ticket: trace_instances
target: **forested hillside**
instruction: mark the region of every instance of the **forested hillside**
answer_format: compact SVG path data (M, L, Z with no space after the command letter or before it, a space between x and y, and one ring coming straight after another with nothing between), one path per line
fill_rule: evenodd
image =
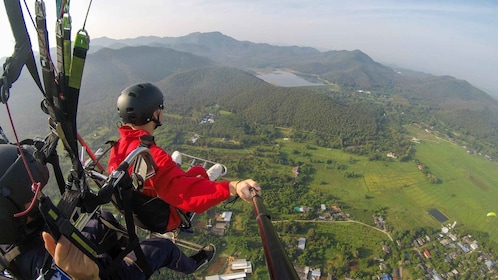
M196 33L176 38L144 37L119 41L106 39L92 41L96 46L86 60L80 98L78 117L80 133L89 135L98 127L114 127L117 117L115 110L115 101L121 89L135 82L148 81L155 83L165 92L166 106L171 113L195 118L209 106L216 105L219 109L231 112L243 122L291 127L310 134L316 143L325 146L348 148L363 153L371 153L378 150L380 146L391 146L403 153L409 153L409 143L403 142L401 125L415 122L440 131L453 141L459 141L477 151L498 158L498 102L485 93L466 82L447 76L440 77L427 74L395 70L374 61L362 51L333 51L321 52L313 48L293 46L283 47L239 41L217 32L207 33ZM283 68L299 75L323 81L325 86L308 88L302 87L288 88L271 85L255 77L254 73L262 68L269 69ZM12 89L12 95L27 96L37 96L26 102L25 96L12 104L16 112L37 107L41 97L28 78L22 78ZM45 117L25 116L20 125L26 125L24 131L39 133L46 122ZM99 42L116 49L98 47Z
M297 226L293 223L278 225L295 263L325 267L339 277L372 278L378 272L378 261L381 257L395 267L403 257L402 252L415 252L411 242L418 236L425 238L429 233L419 234L418 226L440 227L439 223L426 212L436 206L463 225L465 229L476 228L481 248L485 248L490 232L495 240L498 234L483 212L493 210L496 179L492 171L495 165L474 153L495 161L498 157L498 102L468 83L448 76L439 77L426 74L397 71L376 62L360 51L340 51L320 52L312 48L275 46L238 41L218 33L196 33L182 38L141 38L149 46L125 46L129 41L117 42L110 39L109 44L119 43L119 49L100 48L89 55L86 62L78 109L78 131L94 151L108 140L117 139L116 126L117 119L116 100L121 90L130 84L143 81L154 82L165 94L164 126L155 133L157 143L169 151L180 150L198 156L226 163L232 176L238 178L253 178L265 186L265 198L273 218L316 221L318 212L296 213L292 207L302 205L318 208L323 203L340 207L340 221L346 217L370 225L373 216L384 217L387 225L384 230L404 242L400 245L388 244L394 248L394 254L380 252L381 244L360 228L352 234L338 231L315 234L318 225ZM22 77L11 89L11 111L21 139L48 134L47 118L38 107L42 96L24 70ZM235 254L242 250L256 265L256 275L264 273L264 256L255 224L245 218L230 229L233 240L211 237L220 245L227 241L226 253ZM296 74L321 80L325 85L308 87L282 87L270 84L256 77L259 67L267 69L283 68ZM308 250L303 252L295 250L296 239L306 234L309 241ZM407 265L417 277L423 278L423 272L416 270L420 261L414 253ZM240 203L235 210L247 216L251 213L250 205ZM8 122L3 110L0 124L6 129ZM212 122L201 123L207 115ZM441 257L442 266L450 265ZM296 175L293 171L297 166L300 173ZM326 230L338 228L327 225Z
M478 149L484 149L488 153L496 153L498 134L498 102L487 94L464 81L448 76L438 76L410 71L392 69L372 60L369 56L359 50L349 51L331 51L321 52L313 48L293 46L276 46L245 41L239 41L218 32L194 33L185 36L173 38L167 37L145 37L123 40L94 40L97 45L101 42L108 47L116 44L137 46L146 45L161 46L193 53L200 56L208 57L219 64L250 71L263 68L268 69L285 68L300 75L316 78L336 86L331 95L341 95L342 100L347 103L359 89L370 92L378 96L385 96L384 100L377 99L396 114L408 113L398 120L409 122L422 122L435 129L441 130L446 134L463 137L466 142L484 141L489 144L473 143Z
M324 142L335 143L340 146L343 141L347 141L351 144L362 144L376 138L379 130L384 130L383 110L381 106L364 102L353 102L346 104L340 104L325 95L319 94L300 88L288 88L273 86L245 72L231 68L224 67L220 68L204 68L185 73L175 75L164 80L159 84L165 93L167 102L166 107L177 113L184 115L193 115L188 110L195 110L211 104L218 104L223 109L233 112L246 122L253 122L278 126L293 127L300 130L319 133L323 138Z

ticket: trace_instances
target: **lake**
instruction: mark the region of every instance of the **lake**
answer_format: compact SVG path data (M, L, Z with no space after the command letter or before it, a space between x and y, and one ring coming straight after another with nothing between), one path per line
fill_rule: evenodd
M308 86L313 86L322 85L324 84L318 81L314 82L311 82L293 73L285 71L280 70L276 70L270 73L260 73L255 76L269 83L284 87Z

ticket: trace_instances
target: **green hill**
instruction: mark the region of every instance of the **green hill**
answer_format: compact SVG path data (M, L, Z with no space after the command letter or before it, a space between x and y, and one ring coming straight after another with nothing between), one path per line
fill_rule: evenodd
M362 144L376 139L379 131L385 131L386 127L383 126L383 110L381 106L364 102L339 103L325 95L315 93L306 89L277 87L269 84L244 71L225 67L198 69L168 77L159 84L165 93L167 102L166 108L170 108L172 112L184 115L192 115L191 110L199 110L203 107L212 104L218 104L222 109L235 113L246 122L291 127L306 131L314 131L323 137L325 141L336 142L339 147L346 138L352 144Z
M228 166L231 178L254 178L265 187L265 200L274 219L310 218L293 212L293 206L323 203L340 206L357 221L372 224L372 215L382 215L395 237L403 238L405 232L415 232L421 227L437 231L442 225L427 212L431 209L439 209L451 222L455 220L487 241L498 241L497 224L484 215L493 209L498 191L494 160L498 159L497 102L485 93L465 82L447 76L439 77L423 74L399 73L374 61L360 51L320 52L311 48L275 46L236 41L219 33L196 33L183 38L170 39L160 42L153 38L141 39L152 46L137 46L114 49L103 48L89 55L85 69L78 112L79 132L94 150L110 139L116 139L116 98L122 88L138 81L152 81L163 90L165 97L165 124L157 133L156 141L168 150L181 150L197 156L221 161ZM23 73L22 79L12 88L15 116L23 138L46 127L46 116L33 118L26 110L36 110L40 95ZM287 68L299 74L314 76L328 82L323 87L278 87L265 82L253 75L254 67ZM244 229L256 226L240 220L228 245L233 251L238 241L245 240L243 250L263 264L262 253L254 249L261 240ZM367 231L356 229L340 236L342 230L328 234L325 245L350 243L350 232L354 232L365 243L369 241ZM355 258L363 258L365 267L377 274L375 245L369 244ZM282 225L282 234L290 245L297 236L306 234L308 227L297 228L290 237ZM324 254L332 256L336 247L309 258L321 266ZM200 124L200 118L211 113L215 120L213 124ZM333 267L347 267L342 258L334 261ZM302 170L297 178L293 176L292 169L298 165ZM251 207L244 204L235 209L241 213ZM387 158L387 152L394 152L398 158ZM191 135L199 135L199 140L192 144ZM375 242L385 237L376 232ZM393 265L399 261L397 256L390 259ZM349 252L351 247L343 247L341 252ZM412 142L413 137L421 140L420 144ZM321 225L318 232L327 231Z
M144 37L122 40L93 40L97 45L101 42L107 46L118 43L133 46L151 45L165 47L187 52L203 57L207 57L219 64L251 72L260 69L284 68L304 76L309 76L334 84L329 94L336 98L338 91L344 98L342 103L347 103L354 99L353 92L360 90L371 92L377 96L385 96L386 100L380 101L393 109L394 114L405 113L403 120L409 122L422 122L441 130L447 130L450 137L461 137L468 144L473 143L475 149L498 158L496 151L498 135L496 129L498 125L498 101L466 82L449 76L437 76L405 70L393 69L374 61L366 54L359 50L351 51L333 51L321 52L313 48L293 46L280 46L236 40L219 32L201 33L197 32L181 37ZM488 144L476 144L481 141ZM207 87L203 91L210 91Z

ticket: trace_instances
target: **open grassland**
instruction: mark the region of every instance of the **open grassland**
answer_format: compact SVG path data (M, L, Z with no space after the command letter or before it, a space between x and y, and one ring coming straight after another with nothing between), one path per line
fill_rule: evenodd
M289 141L280 141L282 152L287 152L294 161L312 165L314 169L312 187L331 194L336 197L350 209L353 216L371 224L371 214L380 209L385 209L387 221L392 230L406 230L421 226L438 228L442 225L427 212L434 207L448 217L447 223L457 222L474 229L487 232L492 240L498 241L498 219L486 217L488 211L498 211L498 184L497 165L480 156L468 154L464 148L436 137L423 131L413 130L420 133L421 144L416 144L416 154L414 158L422 163L429 172L441 180L440 184L432 184L417 166L416 161L401 162L397 160L371 161L364 157L347 154L339 150L332 150Z

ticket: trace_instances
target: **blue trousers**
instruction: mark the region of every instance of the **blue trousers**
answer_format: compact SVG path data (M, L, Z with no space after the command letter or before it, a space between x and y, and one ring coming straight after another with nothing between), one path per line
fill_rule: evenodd
M168 239L162 238L150 238L140 242L140 246L145 256L147 262L152 271L156 271L164 267L187 274L193 273L196 270L197 266L194 260L186 256L178 247L175 243ZM146 279L145 275L140 267L136 264L137 258L133 250L121 262L111 277L105 277L112 279ZM102 240L103 236L109 234L109 229L97 219L96 219L89 222L82 232L89 239L94 242L98 240ZM101 270L101 279L103 271L111 262L111 256L105 254L97 263ZM102 217L107 220L115 220L114 216L109 212L102 212Z

